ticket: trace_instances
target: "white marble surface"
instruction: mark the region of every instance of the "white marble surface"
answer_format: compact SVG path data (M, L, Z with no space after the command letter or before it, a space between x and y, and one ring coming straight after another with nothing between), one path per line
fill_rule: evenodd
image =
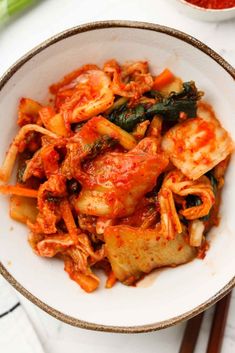
M234 66L235 62L235 20L221 23L205 23L196 21L178 13L171 4L170 0L127 0L123 1L111 0L44 0L25 14L1 28L0 33L0 75L24 53L52 35L67 28L90 21L110 19L127 19L152 22L171 26L191 34L204 42L215 50ZM174 353L178 351L184 328L184 323L158 332L135 335L122 335L87 331L72 327L58 321L41 311L21 296L20 298L38 334L46 353L63 353L67 351L71 353L79 352L84 353L97 353L142 352L150 353L155 352ZM233 296L226 328L225 337L221 353L235 353L235 295ZM205 314L202 328L195 353L201 353L205 352L213 308Z

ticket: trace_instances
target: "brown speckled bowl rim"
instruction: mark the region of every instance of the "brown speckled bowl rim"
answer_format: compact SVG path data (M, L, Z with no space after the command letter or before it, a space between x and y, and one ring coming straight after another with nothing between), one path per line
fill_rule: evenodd
M19 60L4 74L0 80L0 91L15 73L28 61L46 48L62 40L80 33L107 28L127 28L148 30L162 33L179 39L189 44L198 49L210 57L215 61L235 80L235 69L219 55L203 43L191 36L175 29L160 25L150 23L129 21L100 21L82 25L72 28L52 37L29 52ZM28 299L49 314L58 319L68 324L78 327L92 330L109 332L124 333L140 333L163 329L178 323L184 320L189 319L210 307L232 290L235 285L235 277L213 296L205 302L191 310L167 320L146 325L130 326L111 326L88 322L69 316L49 306L37 298L20 284L7 270L0 261L0 272L7 281L17 290Z

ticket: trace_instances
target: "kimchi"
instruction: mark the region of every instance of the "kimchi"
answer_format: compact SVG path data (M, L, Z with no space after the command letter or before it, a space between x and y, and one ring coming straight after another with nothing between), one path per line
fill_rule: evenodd
M152 74L146 61L128 62L121 65L115 60L110 60L101 68L93 64L87 64L70 73L49 88L53 97L48 104L24 96L19 102L17 123L20 129L10 146L0 170L0 193L10 195L10 216L15 220L26 224L29 230L28 241L36 256L60 258L69 277L76 282L87 292L93 292L101 283L96 269L104 271L107 277L106 287L110 288L118 281L130 286L156 268L184 264L196 258L204 258L209 247L207 234L211 227L218 225L220 200L225 174L234 145L229 133L223 128L210 105L202 100L203 93L197 89L194 81L184 82L167 68L156 76ZM16 184L8 184L16 163L17 165Z

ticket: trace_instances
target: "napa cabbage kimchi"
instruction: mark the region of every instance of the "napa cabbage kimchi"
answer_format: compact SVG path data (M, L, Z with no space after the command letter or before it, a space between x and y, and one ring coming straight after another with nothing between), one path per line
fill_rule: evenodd
M87 292L92 292L99 286L100 280L96 270L103 270L107 277L106 287L111 288L117 280L127 285L132 285L156 268L184 264L196 258L203 259L209 247L207 234L211 227L217 225L219 220L219 206L225 174L233 148L233 143L227 131L222 127L211 106L202 100L203 93L197 89L194 81L184 82L167 68L156 76L152 74L146 61L128 62L121 65L115 60L108 60L102 68L92 64L87 64L67 75L58 82L49 86L50 98L46 104L27 97L20 98L17 123L20 128L10 146L0 170L0 193L10 195L10 216L15 220L26 224L29 230L28 241L36 255L49 258L58 256L64 263L64 267L70 278L76 282ZM16 183L9 183L15 164L17 164Z

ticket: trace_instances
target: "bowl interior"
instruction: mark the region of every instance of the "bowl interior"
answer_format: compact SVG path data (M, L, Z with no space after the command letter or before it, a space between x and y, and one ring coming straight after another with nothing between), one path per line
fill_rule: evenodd
M209 236L210 248L204 261L196 260L188 264L175 268L170 268L156 271L148 276L135 287L129 287L119 284L109 290L104 289L104 277L99 290L91 294L84 293L67 275L63 270L63 263L58 260L41 258L34 255L27 242L27 228L9 218L9 206L7 197L0 197L1 216L0 245L0 260L9 273L26 289L37 298L51 307L73 318L101 325L123 326L121 327L150 325L174 318L194 309L208 300L218 292L234 277L235 270L235 218L233 214L235 207L235 167L233 157L226 178L221 209L221 219L219 227L212 229ZM201 90L205 91L205 99L212 104L221 122L235 140L235 127L233 115L235 90L233 78L213 59L189 43L167 34L139 28L110 27L91 30L66 37L45 48L25 62L6 83L0 92L1 109L0 114L0 128L1 134L0 157L2 161L11 140L16 132L16 111L19 98L23 96L30 97L45 103L48 98L48 86L70 71L86 63L95 63L101 66L106 59L115 58L121 62L128 60L148 60L154 73L159 73L163 68L168 67L185 81L193 79Z

